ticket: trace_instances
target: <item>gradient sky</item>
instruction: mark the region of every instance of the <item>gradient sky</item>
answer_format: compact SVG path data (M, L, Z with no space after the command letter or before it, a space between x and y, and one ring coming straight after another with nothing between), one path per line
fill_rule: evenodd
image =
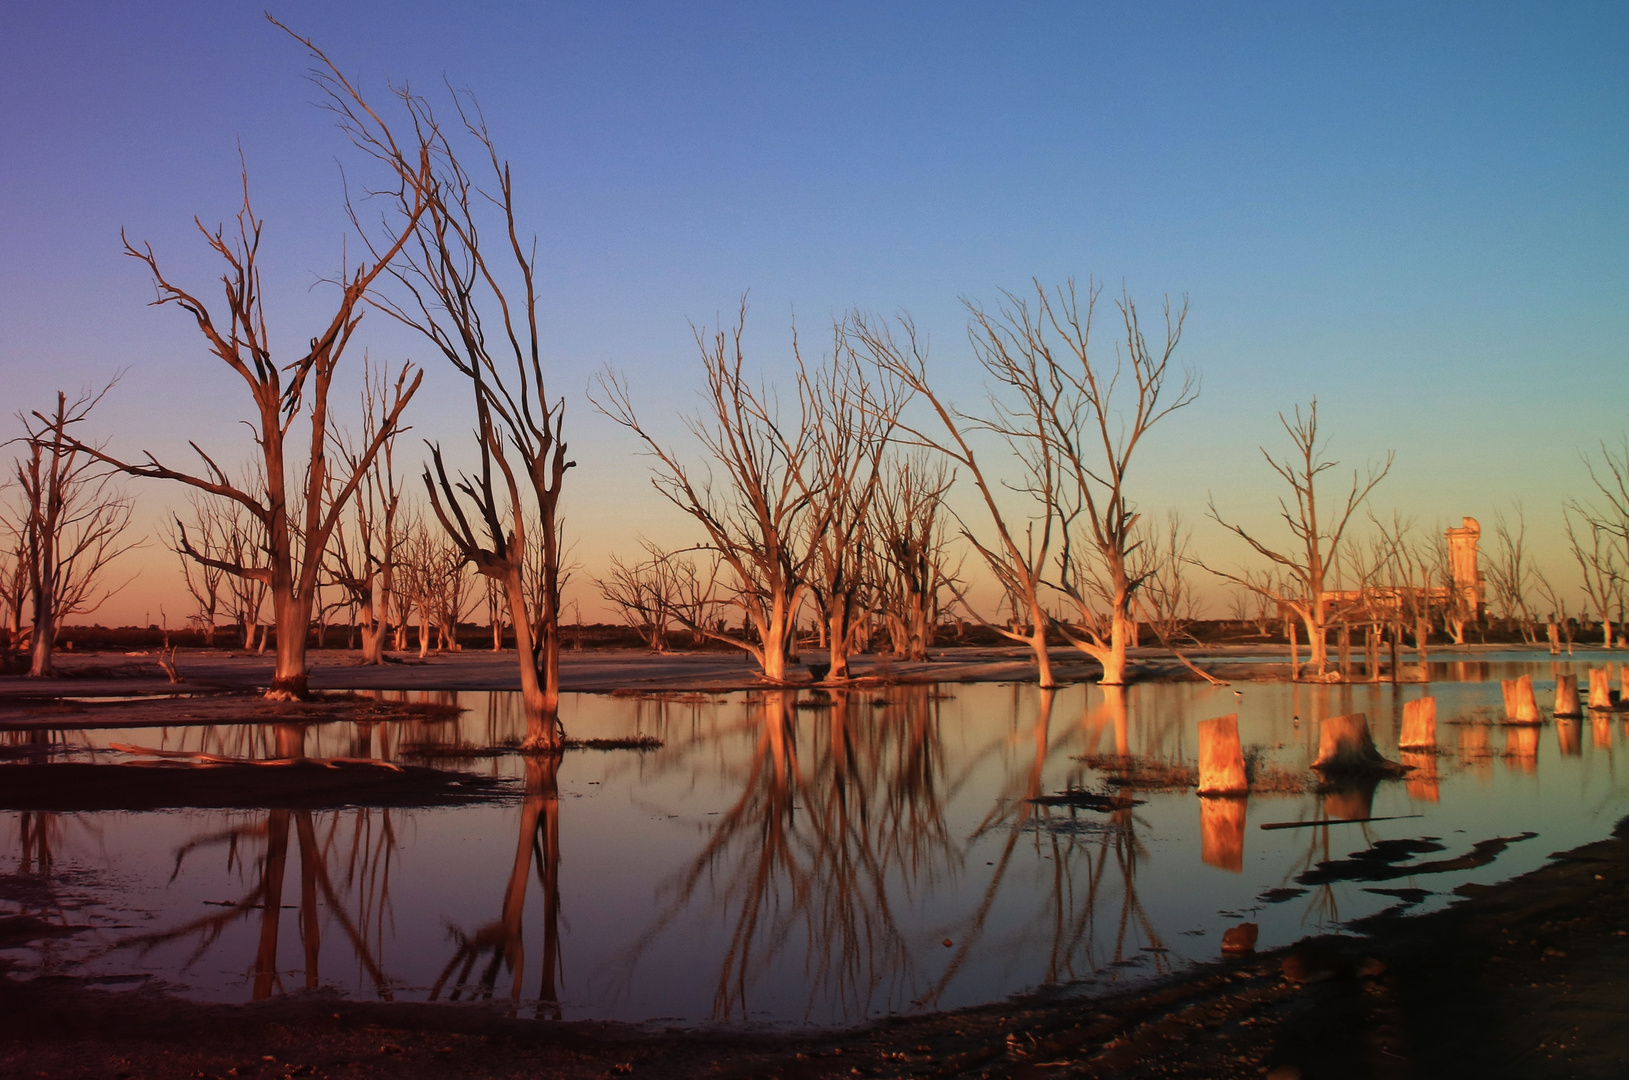
M539 233L553 390L567 395L576 471L566 505L587 581L609 551L633 552L637 532L681 540L691 534L651 493L637 446L588 407L583 390L602 364L625 370L646 415L666 433L701 381L689 323L711 323L751 289L751 348L769 375L783 371L793 316L806 339L846 308L910 312L933 339L936 376L969 406L979 394L958 297L995 301L1001 289L1094 275L1152 309L1166 292L1192 301L1181 357L1204 377L1201 400L1158 431L1132 481L1146 508L1180 507L1195 523L1196 545L1224 564L1243 556L1203 514L1207 493L1229 514L1264 523L1276 494L1256 446L1284 447L1275 414L1318 395L1331 455L1350 467L1397 452L1375 504L1433 526L1525 503L1531 540L1548 566L1566 574L1558 507L1588 485L1580 455L1623 436L1629 303L1629 8L1621 4L596 3L450 4L274 4L381 102L387 78L435 93L443 79L476 92L516 175L526 225ZM319 280L335 272L345 246L340 169L358 162L315 101L303 49L264 22L259 5L22 2L0 15L0 400L9 414L129 369L99 418L114 450L182 458L186 436L235 461L245 455L245 394L176 309L154 309L143 267L120 253L119 230L152 245L174 278L209 294L216 272L190 222L228 220L236 207L240 146L261 216L272 336L294 348L333 310ZM142 575L98 620L137 622L177 608L175 559L156 542L130 565ZM458 441L466 423L460 386L432 364L413 435ZM376 315L367 319L351 362L426 357L423 347ZM132 481L147 526L183 500L174 486Z

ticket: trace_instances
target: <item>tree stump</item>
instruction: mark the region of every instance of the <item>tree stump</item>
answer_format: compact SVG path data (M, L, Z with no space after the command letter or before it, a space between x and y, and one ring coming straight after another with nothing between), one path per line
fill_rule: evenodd
M1610 687L1610 669L1604 669L1590 668L1589 673L1589 708L1593 710L1610 710L1612 706Z
M1557 718L1578 717L1582 715L1578 686L1578 678L1576 674L1562 674L1557 676L1555 693L1554 714Z
M1319 755L1311 766L1327 775L1352 774L1360 775L1401 771L1401 766L1382 757L1373 743L1365 713L1357 713L1327 718L1321 723Z
M1221 796L1244 795L1248 793L1248 780L1245 773L1243 755L1238 733L1236 713L1199 722L1199 781L1198 794L1202 796Z
M1434 697L1428 696L1405 703L1403 711L1403 724L1399 747L1409 749L1434 748L1436 744L1436 703Z
M1247 800L1242 798L1205 798L1200 801L1201 856L1204 863L1235 873L1242 873L1246 820Z
M1541 720L1534 693L1531 676L1523 674L1520 678L1512 680L1501 680L1501 687L1504 697L1506 722L1518 724L1539 724Z

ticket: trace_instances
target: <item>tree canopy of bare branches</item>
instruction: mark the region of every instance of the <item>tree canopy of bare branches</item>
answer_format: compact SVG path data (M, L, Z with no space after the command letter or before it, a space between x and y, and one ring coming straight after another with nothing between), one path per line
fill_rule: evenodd
M641 438L655 464L652 482L658 492L696 522L733 577L733 603L752 632L738 635L703 626L706 635L749 652L767 680L784 683L798 608L808 590L817 549L808 539L823 530L831 507L813 499L813 474L820 449L814 425L814 408L806 393L800 393L796 418L783 419L776 396L766 388L754 388L746 371L742 341L746 312L745 297L733 330L695 331L708 386L703 411L685 420L708 460L699 470L656 440L638 418L626 383L609 372L600 376L595 406ZM715 482L714 467L723 472L723 482Z
M1600 462L1585 461L1596 497L1589 501L1571 500L1564 509L1569 546L1583 574L1586 595L1602 623L1605 644L1612 645L1614 615L1622 630L1629 571L1629 436L1616 448L1600 443Z
M333 317L308 338L308 348L286 359L275 354L265 312L259 257L263 223L252 210L246 166L235 229L198 227L210 249L224 262L222 304L213 306L165 276L151 246L138 247L126 240L124 252L147 266L157 290L154 306L176 305L194 319L212 354L245 383L255 408L249 421L265 487L260 493L233 481L210 453L191 443L202 464L197 473L167 466L148 452L139 463L92 451L130 475L173 480L244 507L264 532L264 545L252 561L214 560L226 574L263 580L270 592L277 633L276 667L268 696L279 700L307 696L306 644L326 550L339 519L385 441L399 429L402 412L418 388L423 374L404 364L381 407L371 441L358 447L355 459L332 473L328 452L333 436L329 397L340 362L364 313L363 302L378 277L397 256L413 230L409 228L367 262L341 274ZM381 139L391 136L357 90L315 45L293 33L317 63L313 81L351 104L353 114ZM428 154L400 158L392 175L414 226L425 210L430 183ZM294 426L305 421L305 449L296 463L289 458L300 442ZM181 536L190 556L207 566L211 560Z
M51 676L56 637L67 618L92 612L123 585L109 586L105 573L114 559L138 544L127 536L133 503L114 482L117 473L104 466L96 450L82 443L74 433L113 386L116 379L99 392L84 391L71 401L60 391L53 410L20 415L25 429L21 453L11 465L17 495L2 520L14 540L16 577L32 604L30 677ZM23 590L16 590L10 602L20 611Z
M1017 626L994 629L1033 650L1042 686L1055 685L1045 641L1050 628L1103 666L1102 682L1116 686L1127 681L1127 650L1133 630L1133 605L1148 569L1136 562L1138 514L1126 483L1136 450L1152 427L1196 398L1199 383L1191 372L1172 383L1171 361L1180 339L1187 308L1164 304L1164 343L1150 348L1134 302L1124 293L1117 303L1124 331L1113 365L1096 360L1090 337L1099 288L1089 284L1082 298L1072 280L1051 292L1035 280L1033 296L1004 293L1004 305L992 312L968 300L970 343L992 385L988 411L983 417L959 412L929 386L925 351L908 319L901 320L898 340L885 324L856 317L857 332L874 361L927 401L938 422L936 435L911 427L911 438L944 454L973 481L990 516L995 538L984 540L963 522L963 534L985 561L1015 609ZM999 483L980 461L969 436L978 430L998 436L1018 463L1022 479L1011 487L1030 498L1029 518L1022 530L996 494ZM1045 600L1060 596L1074 617L1055 617Z
M1293 422L1282 413L1278 416L1295 449L1281 461L1262 448L1262 454L1272 469L1290 487L1291 499L1279 498L1280 515L1291 534L1291 543L1281 549L1271 547L1241 526L1224 519L1212 501L1208 516L1245 541L1257 553L1285 574L1281 581L1266 581L1248 574L1205 567L1217 576L1267 596L1295 613L1306 629L1311 649L1310 662L1319 677L1327 675L1327 606L1328 576L1336 567L1347 525L1391 467L1394 455L1389 452L1383 465L1371 466L1365 478L1354 471L1351 486L1332 514L1320 517L1318 476L1339 464L1324 458L1325 444L1319 441L1316 397L1305 414L1297 406Z
M563 539L560 505L566 471L573 467L564 437L565 398L550 396L544 368L536 286L537 240L524 238L517 220L514 181L472 96L451 94L457 127L442 127L428 99L399 87L396 94L416 137L413 146L398 145L344 86L327 82L329 106L359 149L399 173L411 167L415 147L431 165L421 218L416 193L404 187L391 194L392 208L372 230L364 226L354 203L351 212L377 260L390 255L397 291L372 297L375 304L424 337L471 386L479 462L472 472L449 473L439 444L431 447L432 463L422 475L436 516L469 565L502 585L516 639L523 699L528 710L531 748L555 747L563 733L558 714ZM528 551L538 551L536 580L529 580Z

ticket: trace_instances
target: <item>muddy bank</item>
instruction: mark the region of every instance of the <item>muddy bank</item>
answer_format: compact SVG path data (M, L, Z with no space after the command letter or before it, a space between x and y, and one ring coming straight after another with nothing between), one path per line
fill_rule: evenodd
M55 812L140 811L177 808L322 810L343 807L440 807L518 797L511 784L502 779L416 766L382 767L374 764L297 762L284 765L144 763L132 764L69 763L35 764L0 772L0 810Z
M1039 998L883 1023L855 1031L799 1035L667 1030L655 1034L619 1025L512 1018L500 1004L444 1005L354 1003L316 992L253 1005L205 1005L170 999L151 987L121 991L72 979L0 981L0 1075L152 1077L300 1076L493 1077L1052 1077L1618 1077L1629 1066L1629 818L1610 838L1558 855L1546 866L1500 886L1476 889L1451 908L1425 916L1370 919L1366 934L1311 940L1280 952L1225 961L1140 992L1102 999ZM0 922L0 940L12 946L66 929L21 916Z

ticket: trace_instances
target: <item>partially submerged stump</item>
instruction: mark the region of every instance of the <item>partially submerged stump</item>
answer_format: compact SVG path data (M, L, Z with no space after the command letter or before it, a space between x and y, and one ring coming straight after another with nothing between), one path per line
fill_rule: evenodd
M1524 674L1516 680L1501 680L1501 687L1504 697L1506 722L1518 724L1536 724L1542 722L1536 702L1531 675Z
M1241 798L1207 798L1200 801L1201 856L1204 863L1235 873L1242 873L1247 801Z
M1381 756L1372 740L1365 713L1357 713L1326 718L1321 724L1319 754L1312 767L1327 775L1335 774L1358 775L1402 772L1402 766Z
M1590 668L1589 673L1589 709L1594 710L1610 710L1612 706L1610 687L1610 669L1604 669Z
M1404 703L1402 732L1399 744L1400 748L1415 749L1434 748L1436 744L1436 702L1434 697L1427 696Z
M1578 678L1576 674L1561 674L1557 676L1554 707L1554 714L1557 718L1578 717L1582 715L1582 711L1578 687Z
M1247 794L1249 787L1237 725L1237 714L1224 716L1199 722L1199 779L1198 794L1202 796L1234 796Z

